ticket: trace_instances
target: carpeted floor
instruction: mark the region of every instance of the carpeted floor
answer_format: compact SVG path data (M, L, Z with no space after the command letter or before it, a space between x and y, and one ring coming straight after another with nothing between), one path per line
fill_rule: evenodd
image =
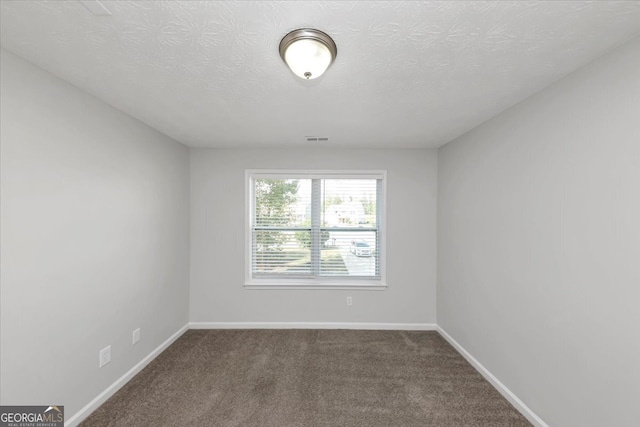
M527 420L516 410L436 332L401 331L303 330L189 330L81 424L84 426L323 426L439 426L530 426Z

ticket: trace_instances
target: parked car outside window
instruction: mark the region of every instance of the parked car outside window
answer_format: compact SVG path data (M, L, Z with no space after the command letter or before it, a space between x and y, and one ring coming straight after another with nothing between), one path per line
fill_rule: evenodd
M350 252L357 256L368 257L373 255L372 249L369 244L363 241L351 241Z

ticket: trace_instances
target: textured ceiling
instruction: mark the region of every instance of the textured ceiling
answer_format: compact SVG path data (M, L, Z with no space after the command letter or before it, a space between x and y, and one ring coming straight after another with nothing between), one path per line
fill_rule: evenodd
M221 147L311 145L304 136L330 137L329 142L312 144L339 147L438 147L597 57L614 46L640 32L640 1L543 1L317 2L103 1L112 16L95 16L77 1L1 1L1 41L2 46L187 145ZM315 27L332 35L338 46L338 57L325 76L306 82L291 74L278 55L278 43L287 32L300 27Z

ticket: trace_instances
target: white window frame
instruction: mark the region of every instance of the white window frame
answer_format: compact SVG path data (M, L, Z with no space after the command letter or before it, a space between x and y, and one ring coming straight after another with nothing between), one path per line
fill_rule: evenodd
M387 288L386 277L386 195L387 175L386 170L266 170L251 169L253 170L245 170L245 279L244 288L249 289L342 289L383 290ZM351 277L311 277L307 278L293 277L252 277L252 225L255 199L254 195L255 187L253 183L255 178L280 179L381 179L381 195L378 195L379 213L377 218L379 231L379 277L373 278Z

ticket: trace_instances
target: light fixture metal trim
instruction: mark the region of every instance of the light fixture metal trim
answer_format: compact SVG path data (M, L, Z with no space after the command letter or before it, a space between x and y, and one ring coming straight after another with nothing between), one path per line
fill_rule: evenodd
M283 60L295 74L302 78L313 79L318 77L323 74L334 61L337 55L337 47L333 39L327 34L319 30L307 28L303 28L292 31L284 36L280 43L279 48L280 55ZM287 50L298 41L311 41L319 44L328 50L330 57L328 64L320 66L320 71L316 70L315 74L307 70L303 72L296 70L296 66L287 60Z

